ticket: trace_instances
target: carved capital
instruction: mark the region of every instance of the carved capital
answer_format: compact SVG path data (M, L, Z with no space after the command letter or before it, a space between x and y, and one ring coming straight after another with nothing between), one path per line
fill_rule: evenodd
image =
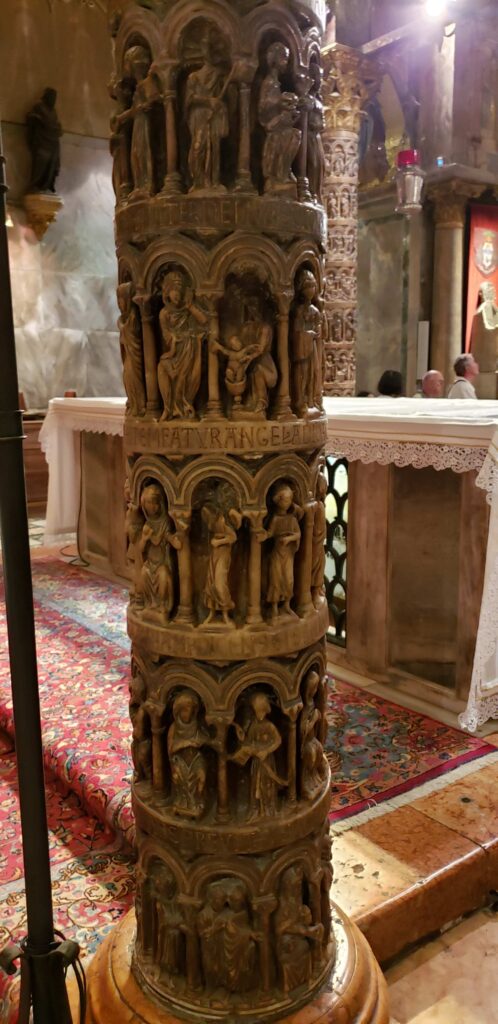
M341 130L359 134L363 108L367 100L379 89L382 76L378 64L350 47L335 43L322 50L323 70L323 94L325 105L325 113L326 133L335 132Z
M26 213L28 224L33 230L38 240L41 241L51 223L53 223L64 204L62 198L56 194L32 193L24 196L24 206Z
M464 228L466 212L469 201L479 197L484 189L484 185L456 179L450 181L429 186L427 195L433 204L433 213L436 226L451 228Z

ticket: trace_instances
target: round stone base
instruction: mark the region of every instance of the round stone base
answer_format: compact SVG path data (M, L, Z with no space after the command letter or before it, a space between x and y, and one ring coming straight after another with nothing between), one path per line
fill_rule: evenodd
M337 946L336 963L324 990L303 1008L281 1019L282 1024L382 1024L389 1024L389 1014L386 984L379 967L366 941L356 926L352 924L338 908L332 905L332 914ZM135 916L132 910L102 944L93 959L87 973L88 991L88 1004L86 1024L185 1024L185 1022L150 1000L139 987L131 971L131 957L135 934ZM72 988L71 997L74 1019L76 1019L77 993ZM209 1016L202 1012L202 1019L208 1024ZM256 1013L255 1021L262 1021L261 1013ZM228 1021L237 1019L226 1016Z

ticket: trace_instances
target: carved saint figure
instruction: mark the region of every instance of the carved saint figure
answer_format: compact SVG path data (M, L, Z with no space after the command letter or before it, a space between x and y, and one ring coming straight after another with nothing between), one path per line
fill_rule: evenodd
M300 274L297 284L297 304L294 311L292 355L294 400L298 415L304 416L314 404L316 394L321 391L321 382L317 385L314 377L321 364L321 355L322 314L313 301L317 299L318 286L315 276L310 270L304 269Z
M135 603L137 593L140 589L140 581L142 564L138 547L141 536L144 523L144 518L141 509L132 502L129 481L125 480L125 499L126 503L125 524L126 535L128 540L127 561L132 565L132 578L130 586L130 602Z
M309 96L312 104L308 114L307 165L307 174L313 199L319 203L322 199L322 191L325 166L325 158L322 139L322 133L325 127L324 107L321 95L322 74L320 66L317 62L312 62L310 66L310 72L313 82Z
M197 927L200 940L203 975L206 989L213 991L223 987L224 983L223 954L223 932L225 916L225 904L226 898L225 889L221 881L210 884L206 893L206 901L197 918Z
M245 302L245 318L238 335L232 336L230 340L230 348L233 353L243 353L244 358L239 361L244 370L246 396L244 406L245 411L257 417L264 417L269 403L269 390L277 385L278 373L271 352L273 334L272 327L264 321L260 306L260 301L257 296L249 296ZM236 394L236 389L229 387L228 366L226 380L229 391ZM232 370L236 369L232 363Z
M64 134L55 109L57 93L54 88L46 88L40 100L27 115L27 138L32 160L31 178L27 193L55 192L55 183L60 170L60 137Z
M322 924L313 925L311 910L303 901L303 869L296 865L287 869L281 878L280 901L275 916L276 946L283 990L286 994L307 983L311 977L313 968L312 951L313 944L322 943L324 930Z
M176 901L176 883L167 864L155 863L152 880L156 920L156 947L154 951L154 959L165 972L174 975L180 973L183 957L183 918Z
M164 407L161 419L184 418L195 418L194 401L200 386L201 372L202 341L205 336L208 317L203 310L194 303L192 293L187 287L186 279L182 273L172 270L164 279L162 290L163 306L159 316L163 352L160 358L158 368L158 382Z
M188 163L192 184L190 191L205 190L220 190L220 141L228 135L229 127L227 106L223 99L229 79L224 83L221 70L213 63L210 40L208 36L202 40L202 66L190 74L187 81L185 103L185 114L190 132L191 142L188 159Z
M222 943L224 974L224 986L228 991L233 993L249 991L253 987L257 948L256 941L258 937L252 928L247 903L247 893L245 885L241 882L235 881L227 885L226 908L223 917L223 926Z
M237 539L236 529L240 529L242 521L241 513L234 509L230 509L226 515L220 510L214 510L205 505L202 509L202 517L207 526L210 533L210 554L207 577L204 589L204 603L209 610L209 614L203 624L205 626L211 623L217 613L221 613L224 624L230 627L235 625L229 617L229 613L235 606L231 596L229 584L229 576L233 546Z
M132 740L131 749L136 781L150 780L152 773L152 746L149 717L144 707L147 693L145 682L140 673L136 673L132 677L129 687L130 691L129 713L132 724Z
M150 484L144 488L141 497L141 506L145 519L140 540L138 544L142 565L137 596L141 604L152 611L151 615L162 623L168 623L173 606L174 598L170 548L180 549L182 543L178 536L171 532L171 521L167 511L165 499L162 489L156 484Z
M151 59L147 49L141 45L134 45L127 50L124 58L125 74L135 85L130 107L117 115L114 129L131 121L131 174L134 188L128 197L133 200L149 197L153 189L153 166L150 133L150 111L157 98L157 92L149 75Z
M272 501L275 510L272 515L267 531L267 539L273 539L272 549L269 556L267 602L271 607L271 618L275 620L280 612L294 617L295 613L291 609L290 604L294 590L294 558L300 546L301 536L298 516L302 518L302 511L294 502L293 489L283 481L274 491Z
M241 340L235 335L231 335L224 344L217 342L212 343L212 350L219 353L226 358L225 379L226 388L233 398L233 411L240 408L243 395L247 386L247 367L259 352L258 344L244 346Z
M258 107L259 120L266 133L263 151L263 175L265 182L265 191L286 190L296 179L292 172L292 164L298 152L302 133L295 125L299 118L298 97L296 93L282 91L280 77L288 70L290 51L282 42L274 42L267 51L268 74L262 82Z
M271 708L270 700L264 692L256 692L250 697L251 719L246 729L234 722L240 746L230 759L243 767L251 760L250 779L250 820L270 816L277 812L277 798L279 789L287 786L287 781L279 776L276 769L275 751L282 745L282 738L277 728L270 720Z
M319 675L315 670L311 670L306 677L304 685L304 703L299 722L299 735L301 770L301 794L304 800L314 800L323 787L327 774L323 748L317 736L322 717L320 710L316 705L315 700L320 681Z
M328 487L327 480L324 474L320 473L318 477L316 491L316 500L314 506L314 513L312 547L312 565L311 588L313 604L318 607L325 592L324 585L324 576L326 556L325 551L325 545L327 533L327 524L325 508L325 503Z
M117 300L121 315L118 322L123 365L123 380L128 400L127 408L132 416L144 416L146 405L146 400L144 380L143 353L139 311L133 300L133 286L130 281L117 286Z
M207 731L200 722L200 702L196 695L190 691L186 690L180 692L173 702L173 722L168 731L167 744L171 773L171 806L174 812L181 816L194 819L199 818L204 813L206 796L207 760L201 748L213 744Z

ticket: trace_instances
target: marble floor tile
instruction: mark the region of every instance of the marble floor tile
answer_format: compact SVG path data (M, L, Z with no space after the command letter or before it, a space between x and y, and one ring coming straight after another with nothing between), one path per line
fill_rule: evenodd
M498 801L496 796L498 783L498 763L483 768L477 772L455 782L441 790L421 799L414 801L410 807L429 818L442 824L484 848L498 844Z
M392 1017L401 1024L496 1024L498 1017L498 1000L496 992L496 965L498 961L498 917L490 911L481 911L407 957L387 971Z
M415 884L417 880L417 873L396 857L375 844L356 830L350 830L334 838L333 849L334 880L332 885L331 896L348 915L356 919L390 900Z

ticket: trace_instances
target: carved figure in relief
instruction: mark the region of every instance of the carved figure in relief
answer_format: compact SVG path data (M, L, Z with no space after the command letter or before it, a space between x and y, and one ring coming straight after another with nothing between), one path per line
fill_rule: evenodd
M307 164L307 173L311 194L316 201L321 202L323 182L325 170L325 157L322 139L322 133L325 127L324 107L321 95L322 73L319 63L312 62L310 66L310 73L314 82L309 93L312 104L308 117Z
M235 881L228 884L226 897L227 907L224 914L223 925L223 944L224 987L231 993L245 992L253 988L256 963L257 946L256 941L259 936L254 932L250 919L247 903L247 891L245 885L241 882Z
M246 379L244 411L258 417L264 417L269 403L269 391L277 384L278 374L271 352L273 333L271 325L264 321L260 306L260 302L257 296L249 296L245 302L245 319L238 335L231 336L230 347L232 351L244 353L244 359L241 365L246 365ZM228 391L234 391L226 377Z
M327 480L324 474L320 473L318 477L316 491L316 499L314 507L314 514L312 548L312 565L311 590L313 603L318 607L321 599L324 595L324 577L326 556L325 551L325 545L327 533L327 524L325 508L325 503L328 487Z
M200 721L200 701L192 691L184 690L176 697L173 704L173 722L168 731L167 746L171 772L171 808L177 814L183 817L197 819L204 813L206 797L207 762L202 747L215 745L207 731Z
M213 352L218 352L227 359L225 374L225 384L228 392L233 398L233 410L240 409L242 398L247 386L247 369L250 363L259 352L258 344L244 346L242 342L236 335L232 335L224 344L216 342L212 346Z
M116 116L115 128L120 127L128 122L132 123L131 138L131 159L130 159L133 188L129 198L134 200L149 197L153 189L153 165L150 134L150 109L159 96L149 75L151 59L147 49L141 45L134 45L126 51L124 59L125 76L136 83L135 84L131 106Z
M202 965L205 986L208 990L215 991L223 986L224 981L223 958L223 934L226 894L222 882L216 882L209 885L206 894L206 901L197 918L197 928L200 940Z
M240 529L242 521L241 513L234 509L230 509L225 517L222 511L203 506L202 511L202 517L207 526L210 533L210 554L207 578L204 590L204 602L210 613L202 625L206 626L210 624L217 613L221 613L224 624L233 628L234 624L228 614L235 606L230 593L229 582L229 575L232 553L232 547L237 539L236 529Z
M279 789L287 786L288 782L277 774L275 752L282 744L282 738L277 728L270 720L271 708L270 700L264 692L256 692L250 697L251 720L246 728L234 723L240 746L230 758L237 764L243 767L251 760L250 779L250 820L273 815L277 812L277 798Z
M230 77L223 83L222 71L213 63L209 36L202 39L202 55L203 63L200 69L193 72L188 76L185 101L185 114L190 131L191 141L188 159L188 163L192 184L190 191L205 190L219 190L224 187L220 185L220 142L228 135L229 127L227 106L223 99Z
M313 925L311 910L303 901L303 887L304 875L301 866L292 866L286 870L281 879L279 907L275 914L276 946L283 990L286 994L307 983L311 979L313 965L312 949L315 944L322 942L324 930L322 924Z
M63 132L55 107L57 96L56 89L46 87L40 100L27 115L27 140L32 160L31 177L27 192L32 193L55 192L55 183L60 171L60 138Z
M268 572L268 585L266 600L271 607L271 618L276 619L280 614L296 617L290 606L294 591L294 559L301 543L301 533L298 520L304 515L301 508L295 504L293 490L287 483L283 482L274 490L272 498L274 509L267 531L267 539L274 540L269 557Z
M303 799L312 800L317 796L322 789L327 775L323 747L317 736L321 721L322 715L315 702L320 680L319 674L315 670L311 670L306 677L304 685L304 705L300 716L299 731L301 770L301 795Z
M207 314L193 302L193 294L187 287L186 279L180 271L171 271L164 279L162 289L163 306L159 318L163 350L158 367L158 383L164 407L161 419L184 418L195 418L194 401L200 386L201 372L202 341L206 334Z
M148 616L157 619L162 625L169 621L174 602L173 583L170 548L180 549L182 545L180 538L171 531L171 521L167 511L165 498L162 489L156 484L150 484L144 488L141 497L141 506L145 519L140 540L138 545L142 564L139 585L137 589L138 603L145 609Z
M117 300L121 315L118 322L123 365L123 378L127 399L127 409L132 416L144 416L146 405L146 399L144 379L143 350L140 323L140 317L138 309L133 301L133 285L130 281L117 286Z
M172 975L179 974L182 966L183 954L183 918L176 901L176 884L173 876L167 865L157 863L155 867L153 878L153 886L156 920L156 947L154 951L154 960L159 964L161 969Z
M147 694L145 682L139 672L132 676L130 684L130 694L129 711L132 724L132 742L131 747L136 781L150 780L152 773L152 744L150 732L150 722L144 706Z
M288 70L290 50L282 42L274 42L267 51L268 74L262 82L258 107L259 120L266 133L263 151L262 168L266 192L287 190L296 180L292 170L292 165L300 147L302 132L295 126L300 116L298 107L299 99L296 93L282 91L280 77Z
M299 416L305 416L309 408L313 407L316 394L321 392L321 381L315 381L315 375L322 362L318 354L321 345L322 323L322 314L313 301L317 299L318 287L314 274L305 268L300 274L297 284L297 303L294 314L292 348L293 385L295 407Z

